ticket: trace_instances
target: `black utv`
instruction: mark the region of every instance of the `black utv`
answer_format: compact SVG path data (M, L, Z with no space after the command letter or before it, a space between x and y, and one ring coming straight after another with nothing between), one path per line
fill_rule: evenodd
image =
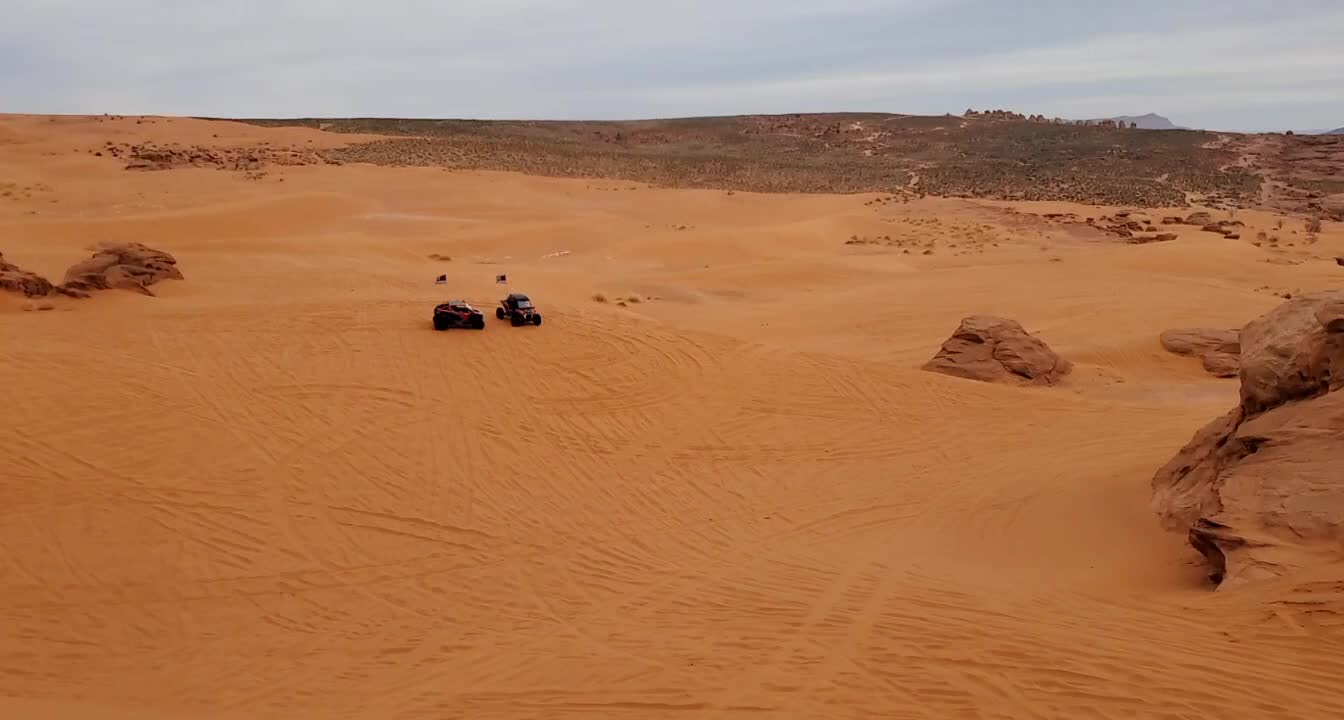
M542 315L535 307L528 296L522 293L512 293L500 301L500 307L496 308L496 317L501 320L508 318L513 326L518 326L530 324L538 326L542 324Z

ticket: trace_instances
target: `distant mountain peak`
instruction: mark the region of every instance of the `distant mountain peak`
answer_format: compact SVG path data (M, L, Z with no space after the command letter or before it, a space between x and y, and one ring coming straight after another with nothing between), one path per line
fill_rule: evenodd
M1127 116L1117 116L1109 118L1103 118L1126 124L1133 123L1140 129L1165 130L1186 129L1171 122L1171 120L1161 115L1154 113L1148 113L1143 115Z

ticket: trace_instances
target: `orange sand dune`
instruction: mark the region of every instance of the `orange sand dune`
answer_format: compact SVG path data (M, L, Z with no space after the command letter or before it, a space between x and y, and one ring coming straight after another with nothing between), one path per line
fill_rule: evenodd
M1293 257L1184 228L1178 241L1133 247L1007 216L998 204L936 199L872 206L868 196L770 196L652 189L627 183L356 166L272 168L260 181L209 168L140 173L88 152L106 142L334 144L332 135L199 121L0 118L0 178L16 191L0 199L0 250L10 262L56 277L98 240L139 241L174 254L187 280L155 285L156 298L115 291L29 313L22 298L0 297L0 383L7 399L0 446L0 716L8 718L990 718L1320 718L1344 716L1344 608L1337 574L1215 595L1184 538L1161 531L1147 504L1150 476L1203 424L1235 403L1236 385L1160 348L1157 334L1171 326L1240 324L1279 302L1273 293L1338 286L1339 230ZM979 311L1014 317L1077 364L1062 387L1021 389L986 385L918 371L963 316ZM492 314L499 273L541 305L545 326L433 333L428 320L434 303L463 296ZM931 255L844 240L882 235L933 243Z

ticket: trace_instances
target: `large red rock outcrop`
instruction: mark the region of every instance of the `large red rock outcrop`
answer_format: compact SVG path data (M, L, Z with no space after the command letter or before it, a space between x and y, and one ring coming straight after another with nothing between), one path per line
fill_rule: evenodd
M1167 527L1188 532L1191 544L1205 556L1212 580L1226 586L1282 575L1307 567L1344 560L1344 391L1344 310L1344 290L1297 296L1241 330L1241 403L1204 428L1168 463L1156 473L1152 482L1154 508Z
M956 331L943 345L935 357L922 367L926 370L981 381L1025 385L1051 385L1058 382L1072 370L1072 363L1059 356L1042 341L1032 336L1015 320L989 316L972 316L964 319Z
M176 260L170 254L149 248L139 243L103 244L92 257L73 266L67 270L62 287L70 291L83 292L116 288L133 290L152 295L148 286L165 279L184 279L176 264Z

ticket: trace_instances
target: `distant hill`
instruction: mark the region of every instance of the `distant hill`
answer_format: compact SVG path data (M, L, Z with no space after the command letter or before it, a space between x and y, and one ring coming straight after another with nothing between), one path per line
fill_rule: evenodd
M332 132L380 135L384 138L321 152L331 162L512 171L535 175L620 179L668 186L779 192L893 192L1014 200L1067 200L1094 204L1157 207L1186 204L1187 192L1224 198L1257 198L1261 177L1238 167L1224 172L1240 156L1233 150L1206 147L1215 136L1201 132L1139 132L1027 119L1018 114L994 111L969 117L856 113L767 115L614 121L501 121L372 118L246 119L260 126L299 125Z
M1344 127L1343 127L1328 131L1322 134L1335 135L1344 135Z
M1167 118L1163 116L1152 113L1139 116L1118 116L1110 118L1104 118L1128 124L1136 122L1138 129L1164 130L1187 129L1176 125Z

